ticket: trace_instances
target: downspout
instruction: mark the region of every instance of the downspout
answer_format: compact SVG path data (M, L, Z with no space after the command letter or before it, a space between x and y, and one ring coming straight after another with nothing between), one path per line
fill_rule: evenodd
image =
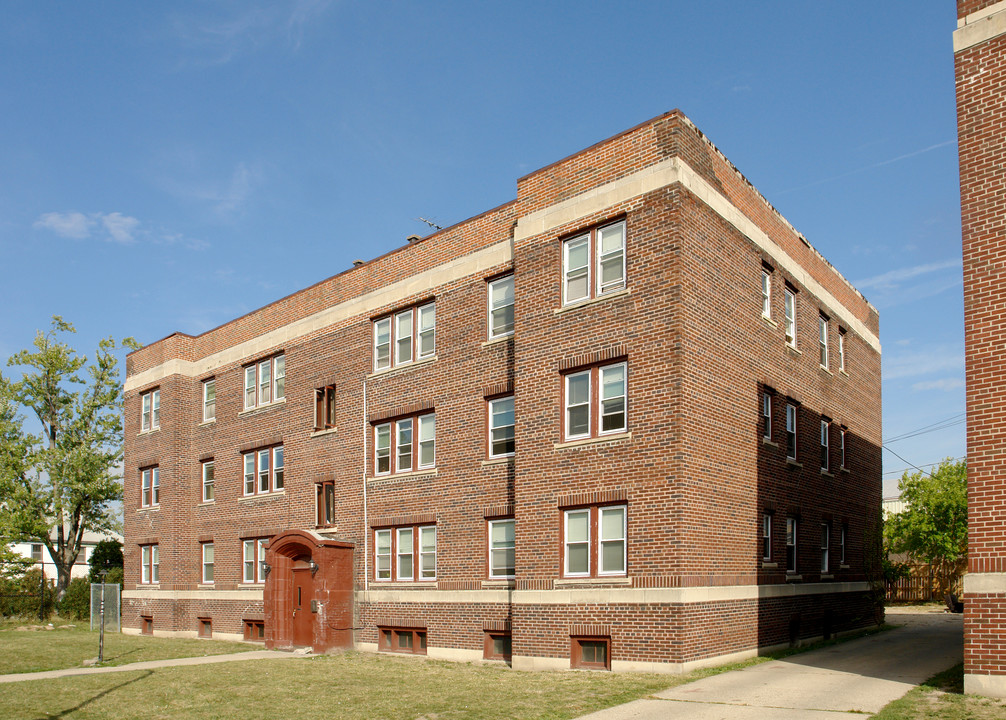
M364 527L363 531L364 543L364 583L365 593L369 591L369 556L368 505L367 482L368 455L367 446L367 382L364 378L363 385L363 438L362 447L364 456L363 461L363 474L362 478L363 488L363 519Z

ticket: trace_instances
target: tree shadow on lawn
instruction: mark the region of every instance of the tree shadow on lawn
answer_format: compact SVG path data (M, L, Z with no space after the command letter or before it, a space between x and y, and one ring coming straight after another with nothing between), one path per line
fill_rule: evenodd
M145 670L139 676L103 690L94 696L84 701L73 707L54 715L47 714L34 720L50 720L63 718L67 717L88 705L108 695L113 692L136 682L140 680L145 679L154 674L154 670Z

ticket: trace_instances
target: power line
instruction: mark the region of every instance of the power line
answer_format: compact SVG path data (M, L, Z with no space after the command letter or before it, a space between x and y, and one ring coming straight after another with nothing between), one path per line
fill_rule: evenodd
M903 469L887 471L883 473L884 476L891 475L902 474L911 468L901 468ZM922 468L928 468L936 466L942 463L944 460L918 466ZM966 456L955 457L950 460L954 462L965 459Z
M884 444L895 442L931 432L940 430L955 426L966 422L966 413L962 412L921 427L908 431L900 435L885 440Z

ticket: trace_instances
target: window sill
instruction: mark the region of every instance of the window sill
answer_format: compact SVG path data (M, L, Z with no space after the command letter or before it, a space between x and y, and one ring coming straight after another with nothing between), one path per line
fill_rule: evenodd
M849 473L851 472L849 468L845 467L840 468L840 470L841 473Z
M632 432L625 432L608 435L573 440L552 444L555 450L579 447L589 445L612 442L623 440L631 440Z
M488 459L481 462L482 467L501 465L508 465L513 464L515 459L514 455L509 455L501 457Z
M215 418L211 418L213 419L205 420L203 421L198 424L197 427L206 427L215 424L216 420Z
M197 504L197 507L202 507L211 506L215 505L215 500L211 500L207 501L204 501Z
M254 495L242 496L238 498L238 503L246 503L259 500L264 501L268 501L280 498L285 496L285 490L277 491L267 493L263 493Z
M769 317L761 314L761 319L766 325L768 327L772 329L778 329L778 324Z
M586 577L568 577L557 579L553 581L553 586L557 588L576 586L580 585L597 586L630 586L632 583L632 579L623 575L615 575L611 576Z
M514 589L515 585L515 580L512 576L508 578L501 578L497 579L483 580L481 584L482 589Z
M795 346L791 344L787 343L784 348L790 353L796 356L801 356L803 353Z
M264 588L264 582L262 583L239 583L236 587L240 590L249 590L258 589L260 590Z
M146 430L141 430L137 435L137 437L141 437L149 435L156 433L160 431L160 426Z
M834 579L834 575L830 573L822 573L820 576L820 580L824 581L827 580L832 580Z
M627 296L631 294L631 288L624 288L617 291L609 292L599 296L576 301L562 306L553 310L553 314L559 314L595 304L599 302L621 297Z
M266 404L265 404L243 410L238 413L238 417L241 417L253 415L264 412L286 403L285 397Z
M483 348L503 343L510 342L514 341L514 334L512 331L511 333L494 338L492 338L480 344Z
M774 562L767 562L763 561L761 564L761 569L778 569L778 563Z
M311 433L309 437L313 438L326 436L334 434L337 432L337 428L335 427L319 430L315 430Z
M150 584L152 583L143 584L145 583L140 583L136 585L136 590L161 590L159 583Z
M850 566L846 564L841 564L839 568L841 570L846 570L850 569Z
M839 374L845 377L850 377L848 372L844 369L839 369Z
M820 370L829 375L833 375L833 373L827 367L823 365L819 365L819 370Z
M793 458L787 457L786 461L787 465L788 465L796 469L802 469L803 465L799 462Z
M197 585L197 590L211 590L215 589L215 585L211 583L201 583Z
M775 442L770 439L763 436L762 439L762 444L775 448L779 447L778 443Z
M800 574L791 573L787 572L786 578L786 582L802 582L804 577Z
M823 477L824 476L831 478L835 478L834 474L827 470L823 468L820 469L820 473Z
M437 476L438 472L435 467L430 469L417 471L413 472L399 473L372 476L367 479L367 484L378 484L395 481Z
M424 366L437 360L437 354L431 356L422 358L402 364L374 371L370 374L366 376L367 380L377 377L381 377L397 373L399 371L403 371L420 366Z
M436 580L428 580L428 579L416 581L410 580L379 580L375 579L373 584L377 585L393 587L397 589L437 589L438 585Z
M160 511L160 505L154 505L156 506L151 506L136 508L136 512L143 512Z

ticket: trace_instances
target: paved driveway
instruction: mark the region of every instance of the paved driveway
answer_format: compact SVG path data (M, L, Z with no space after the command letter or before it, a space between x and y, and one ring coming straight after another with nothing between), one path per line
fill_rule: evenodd
M690 720L837 719L839 713L874 713L933 675L962 661L962 616L895 608L887 611L888 622L903 626L894 630L741 670L725 673L657 693L651 697L584 716L592 720L671 720L684 717Z

